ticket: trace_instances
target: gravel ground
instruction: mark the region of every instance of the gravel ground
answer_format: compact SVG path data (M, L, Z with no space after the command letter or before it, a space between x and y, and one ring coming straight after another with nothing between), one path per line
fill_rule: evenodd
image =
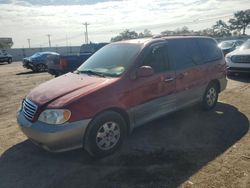
M100 160L92 160L85 151L79 150L55 154L44 151L30 143L18 128L16 121L15 114L22 99L30 90L41 83L54 78L47 73L32 73L24 69L20 63L0 64L0 188L24 188L29 187L44 188L57 187L64 188L83 187L89 188L94 187L98 188L102 187L125 188L137 187L141 188L189 187L195 187L250 188L250 134L249 130L250 108L250 75L230 77L227 89L220 94L218 106L214 110L207 112L201 111L197 106L185 109L147 124L135 130L125 142L121 149L113 155Z

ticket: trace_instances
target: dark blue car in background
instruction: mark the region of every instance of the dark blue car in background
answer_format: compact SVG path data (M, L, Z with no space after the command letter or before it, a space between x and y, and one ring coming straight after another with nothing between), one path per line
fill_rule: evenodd
M38 52L29 57L24 58L23 61L23 67L30 69L34 72L42 72L47 71L47 58L50 56L59 55L58 53L54 52Z

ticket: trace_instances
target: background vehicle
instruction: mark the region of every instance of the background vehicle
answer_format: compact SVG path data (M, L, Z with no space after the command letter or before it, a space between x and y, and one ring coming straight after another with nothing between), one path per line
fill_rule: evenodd
M224 54L225 55L230 52L234 50L240 46L244 43L244 40L225 40L227 41L223 41L218 44L219 48L220 47Z
M29 57L24 58L23 61L23 67L30 69L35 72L43 72L47 70L47 64L46 64L48 56L60 55L58 53L52 52L38 52Z
M0 51L0 62L8 62L10 64L12 61L12 55L11 55L7 53L5 52L7 51L1 50Z
M51 74L57 76L64 74L68 72L71 72L75 70L85 61L93 54L98 50L107 44L109 43L91 43L89 44L85 44L81 46L79 55L62 55L56 54L58 55L49 56L48 59L47 63L48 71Z
M226 61L228 68L228 74L235 73L250 73L250 39L248 39L241 47L230 53L226 55Z

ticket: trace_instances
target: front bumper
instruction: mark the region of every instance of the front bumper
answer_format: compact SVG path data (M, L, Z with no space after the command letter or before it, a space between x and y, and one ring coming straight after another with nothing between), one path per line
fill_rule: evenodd
M23 60L23 67L29 69L31 69L35 66L29 61L25 60L24 62Z
M92 119L83 120L75 122L70 123L66 123L62 125L52 125L48 124L38 121L33 123L27 120L24 116L22 112L18 112L17 115L17 121L22 132L32 141L36 144L43 148L43 149L54 152L61 152L74 149L83 147L83 140L84 134L88 125L91 120Z
M1 62L5 62L9 61L10 58L4 57L5 58L1 58L0 61Z

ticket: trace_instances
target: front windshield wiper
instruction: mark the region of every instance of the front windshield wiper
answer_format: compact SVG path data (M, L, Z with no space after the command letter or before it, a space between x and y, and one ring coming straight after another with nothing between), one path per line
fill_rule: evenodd
M90 70L80 70L82 71L78 70L76 72L77 74L82 73L90 75L96 75L101 77L105 77L106 76L102 73Z

